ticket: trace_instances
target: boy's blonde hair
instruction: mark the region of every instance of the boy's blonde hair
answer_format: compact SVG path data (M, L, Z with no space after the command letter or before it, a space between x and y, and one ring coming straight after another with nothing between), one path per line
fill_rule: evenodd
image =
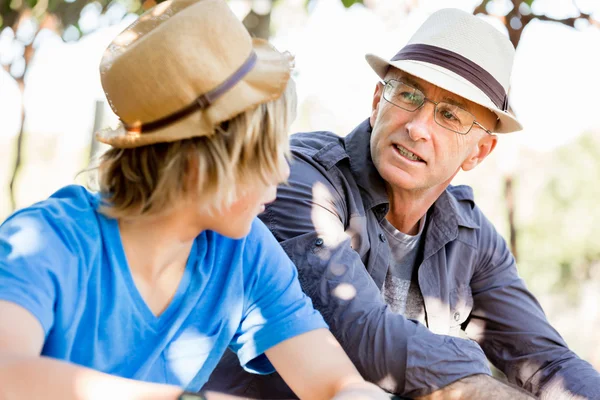
M240 186L246 187L260 181L269 184L274 178L282 180L280 165L282 155L289 157L288 128L295 117L296 97L294 82L290 79L286 89L279 98L248 110L217 126L212 135L192 138L168 143L161 143L129 149L112 148L101 157L98 173L99 187L106 204L100 209L106 215L116 218L126 218L155 215L167 212L182 199L195 195L207 211L218 210L231 204L239 194Z

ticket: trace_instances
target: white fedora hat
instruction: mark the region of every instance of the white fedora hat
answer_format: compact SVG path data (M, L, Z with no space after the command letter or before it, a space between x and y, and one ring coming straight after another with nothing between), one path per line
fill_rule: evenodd
M458 9L443 9L434 13L426 20L403 48L389 60L370 54L366 54L366 61L383 80L390 66L415 76L489 109L497 115L498 123L493 131L497 133L507 133L521 130L522 126L508 110L508 93L515 50L508 38L494 27L480 18Z
M280 53L264 40L251 38L247 30L223 0L170 0L159 4L146 12L136 21L115 38L104 53L100 66L101 81L106 96L112 109L122 122L117 128L104 130L95 134L98 140L116 147L127 148L214 134L216 125L252 107L278 98L286 88L293 65L293 58L287 53Z

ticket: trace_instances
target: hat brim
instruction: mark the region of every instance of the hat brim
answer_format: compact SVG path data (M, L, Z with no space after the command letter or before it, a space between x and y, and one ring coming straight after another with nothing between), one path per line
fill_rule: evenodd
M409 60L389 61L373 54L367 54L365 57L372 69L378 74L380 78L384 79L390 66L396 68L433 84L439 87L456 94L468 100L485 107L497 115L498 119L496 126L492 131L495 133L509 133L519 131L523 129L521 123L511 114L500 109L477 87L459 75L451 71L430 63Z
M239 82L207 108L194 113L158 130L144 133L127 130L121 122L115 129L109 128L95 133L97 141L119 148L130 148L165 142L171 142L199 136L208 136L214 133L216 125L229 119L253 107L279 98L284 91L290 77L293 64L293 57L288 53L281 53L265 40L253 38L253 48L257 56L257 62L250 72Z

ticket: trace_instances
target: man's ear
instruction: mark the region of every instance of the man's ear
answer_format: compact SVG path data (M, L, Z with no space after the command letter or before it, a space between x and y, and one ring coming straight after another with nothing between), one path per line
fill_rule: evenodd
M372 101L372 111L370 117L370 123L371 127L375 126L376 118L377 120L378 109L382 96L384 85L380 82L378 82L375 88Z
M468 171L473 169L479 164L493 151L496 146L497 142L497 136L485 133L485 136L482 137L464 162L461 166L463 171Z

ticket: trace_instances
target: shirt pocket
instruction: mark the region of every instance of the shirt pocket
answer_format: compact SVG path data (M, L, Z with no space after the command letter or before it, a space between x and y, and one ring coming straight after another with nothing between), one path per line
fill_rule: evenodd
M466 285L451 289L449 300L450 311L449 320L450 330L449 334L453 336L466 338L466 334L461 330L461 326L468 318L473 308L473 301L472 292L470 286Z
M185 336L177 339L167 346L165 353L166 367L173 376L179 381L180 385L185 386L196 376L208 358L211 352L215 346L218 335L215 334L211 336Z

